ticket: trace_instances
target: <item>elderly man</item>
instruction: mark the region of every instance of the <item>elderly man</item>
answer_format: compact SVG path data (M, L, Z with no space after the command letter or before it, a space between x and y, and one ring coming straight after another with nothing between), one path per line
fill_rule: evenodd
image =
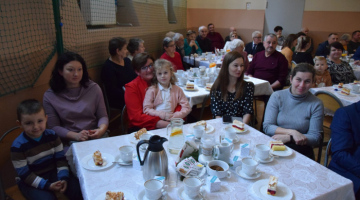
M314 50L314 46L313 39L308 35L309 31L308 27L304 27L301 29L301 33L302 32L307 36L309 36L311 40L311 44L310 48L306 50L306 52L312 54L313 50Z
M232 32L235 33L237 33L237 31L235 27L230 27L229 30L229 34ZM227 36L225 38L225 43L229 41L231 41L230 38L230 36L229 35ZM237 34L237 39L240 39L241 41L241 37Z
M185 70L186 68L186 70L190 68L190 66L188 66L188 64L183 61L183 58L185 54L184 47L184 39L183 35L179 33L175 33L174 37L173 38L174 43L175 41L176 51L177 52L180 54L182 63L184 68Z
M245 50L248 54L253 56L258 52L265 50L262 42L261 43L262 35L259 31L254 31L252 34L253 41L247 44L246 43Z
M134 39L130 39L128 44L127 49L129 51L129 55L127 56L131 61L135 55L139 53L143 53L145 51L144 42L142 39L136 38L132 38Z
M214 24L211 23L209 24L208 25L209 34L208 32L207 37L208 38L211 40L212 44L212 50L213 52L215 48L219 49L223 49L225 43L223 39L223 38L220 33L216 32L215 33L215 29Z
M360 30L357 30L352 33L352 39L347 46L348 48L348 53L350 54L354 54L356 50L360 45Z
M337 33L330 33L328 37L328 40L323 42L324 43L320 43L317 50L316 51L315 55L318 56L322 56L326 58L329 54L330 53L329 49L329 45L334 42L337 42L339 39L339 37Z
M247 72L249 76L251 76L265 80L269 81L273 90L278 90L282 89L285 85L288 72L288 62L284 55L276 50L277 42L277 36L274 34L267 34L264 39L265 50L260 52L255 55L253 59Z
M336 111L332 122L330 127L331 129L331 138L332 143L331 147L332 157L331 161L328 167L335 172L346 178L350 179L353 183L354 192L356 196L356 199L360 199L360 123L359 125L360 117L360 101L345 107L340 108Z
M212 43L210 39L208 37L207 39L208 29L204 26L200 26L199 29L199 34L196 38L196 40L198 43L200 47L203 52L211 52L215 50L212 47Z

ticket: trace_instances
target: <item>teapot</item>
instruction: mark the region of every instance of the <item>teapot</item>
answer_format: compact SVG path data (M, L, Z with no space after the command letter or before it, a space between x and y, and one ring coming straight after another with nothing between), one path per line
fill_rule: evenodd
M165 177L166 180L168 176L168 158L166 152L163 147L163 143L167 141L169 141L165 138L157 135L152 135L149 140L143 140L139 141L136 147L138 158L142 167L143 175L144 180L146 181L150 179L152 179L156 176L161 176ZM149 144L144 154L144 158L142 161L141 159L139 151L139 147L145 143Z

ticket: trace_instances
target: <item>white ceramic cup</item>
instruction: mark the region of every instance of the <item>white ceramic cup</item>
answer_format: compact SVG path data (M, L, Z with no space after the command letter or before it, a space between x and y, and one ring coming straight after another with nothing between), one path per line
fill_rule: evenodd
M199 78L195 78L194 81L195 85L200 86L202 86L201 79Z
M241 162L242 162L242 169L241 169L246 175L251 176L256 173L256 169L259 163L251 158L243 158Z
M235 146L231 143L223 142L214 147L214 158L218 160L223 160L221 161L229 162L230 154L231 156L231 151L233 150L233 146Z
M183 180L184 186L184 190L186 195L191 198L194 198L198 196L200 192L200 189L203 184L202 180L196 177L188 177Z
M256 153L256 157L262 160L265 160L269 158L270 147L268 145L262 144L257 144L255 148Z
M133 147L128 145L124 146L122 146L119 148L120 152L120 159L124 162L131 162L133 158Z
M360 84L352 84L352 88L353 92L358 93L360 93Z
M209 81L209 77L202 77L201 80L203 86L206 86L206 83L210 82Z
M181 79L179 80L181 85L186 85L187 81L187 78L181 77L183 78L179 78Z
M145 191L145 196L150 200L158 200L162 196L165 191L167 187L167 185L164 186L162 182L160 180L154 179L150 179L144 183Z
M205 127L201 125L196 125L198 126L194 126L193 130L195 138L198 139L200 139L205 132Z
M185 70L177 70L177 74L179 75L183 75L184 71Z
M225 137L230 139L234 139L236 136L236 131L233 127L229 126L228 125L225 129Z
M208 175L213 176L217 176L219 179L227 177L227 178L231 178L231 172L229 170L229 166L226 162L219 160L211 160L213 161L208 162L207 167L206 165ZM210 168L212 166L216 166L214 165L222 167L225 170L223 171L217 171Z

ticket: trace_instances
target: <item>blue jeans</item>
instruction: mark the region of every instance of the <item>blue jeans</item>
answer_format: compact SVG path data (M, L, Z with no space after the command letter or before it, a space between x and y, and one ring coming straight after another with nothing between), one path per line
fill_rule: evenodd
M49 190L41 189L36 188L31 186L20 180L17 184L24 197L29 200L55 200L57 199L54 192ZM67 188L65 192L63 193L71 200L79 200L83 199L81 191L79 182L77 178L73 176L71 172L69 172L69 179L67 183ZM48 172L41 175L39 176L41 177L48 180L52 183L58 181L57 175L57 171L53 169L53 171Z

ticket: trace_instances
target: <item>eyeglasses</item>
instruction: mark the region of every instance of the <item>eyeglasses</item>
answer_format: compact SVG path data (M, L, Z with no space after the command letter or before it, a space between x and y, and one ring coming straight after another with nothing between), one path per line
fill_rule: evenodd
M153 66L153 64L150 64L150 65L142 67L141 66L141 70L145 71L152 68Z

